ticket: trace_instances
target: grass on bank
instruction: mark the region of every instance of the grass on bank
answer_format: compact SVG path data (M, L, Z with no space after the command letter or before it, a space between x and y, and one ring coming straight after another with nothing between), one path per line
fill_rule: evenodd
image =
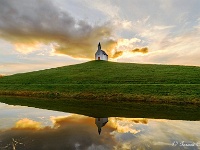
M70 98L94 100L118 100L130 102L137 101L164 103L191 104L200 105L200 67L184 66L160 65L140 64L120 63L101 61L93 61L76 65L67 66L20 74L13 75L0 78L0 95L4 95L37 97L58 98Z
M199 99L200 91L200 85L170 85L166 84L154 85L148 84L150 85L126 84L86 84L66 84L68 85L60 84L41 84L21 85L19 84L14 86L6 84L0 87L0 95L17 96L33 97L54 98L70 98L77 99L100 100L105 100L109 101L118 100L132 102L137 101L161 103L188 104L194 104L200 106L200 97Z

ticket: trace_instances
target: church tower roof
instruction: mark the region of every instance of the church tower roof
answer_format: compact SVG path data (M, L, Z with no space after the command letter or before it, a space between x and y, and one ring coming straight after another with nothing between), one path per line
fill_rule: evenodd
M98 45L98 50L101 50L101 46L100 41Z

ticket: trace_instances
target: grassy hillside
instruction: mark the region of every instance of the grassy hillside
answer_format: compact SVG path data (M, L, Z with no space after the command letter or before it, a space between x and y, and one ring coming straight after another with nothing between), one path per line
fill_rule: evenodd
M31 96L42 97L50 97L59 98L64 97L68 98L89 99L98 99L122 101L146 101L162 103L191 104L200 105L200 67L182 66L158 65L142 64L120 63L100 61L92 61L86 63L50 69L45 70L7 76L0 78L0 94L3 95Z
M126 63L120 63L100 61L91 61L86 63L75 65L67 66L39 71L14 75L5 77L0 80L0 84L200 84L200 67L177 66L163 65L138 64Z

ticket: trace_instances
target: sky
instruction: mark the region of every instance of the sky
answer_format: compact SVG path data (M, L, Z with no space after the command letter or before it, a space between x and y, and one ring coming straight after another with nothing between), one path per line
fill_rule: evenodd
M185 65L200 66L200 41L200 12L199 8L200 4L200 0L155 0L151 1L147 0L107 0L105 1L99 0L20 0L14 1L0 0L0 75L6 75L43 69L80 63L88 61L94 60L94 55L97 50L98 43L101 42L101 47L109 56L109 61L136 63L155 64L162 64Z

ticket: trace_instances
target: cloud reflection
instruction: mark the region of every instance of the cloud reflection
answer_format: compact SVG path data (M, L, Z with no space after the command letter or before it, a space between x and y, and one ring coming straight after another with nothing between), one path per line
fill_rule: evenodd
M161 120L138 118L124 118L114 117L108 118L108 122L102 127L102 130L100 136L97 131L97 126L94 121L97 119L80 115L71 114L73 115L62 117L49 117L53 124L52 126L45 126L41 123L27 118L23 118L15 123L14 127L6 130L0 131L0 149L13 149L13 145L17 149L23 150L26 149L32 150L39 149L45 149L52 150L56 149L79 150L83 150L102 149L106 150L115 149L128 149L176 149L181 147L172 146L173 142L176 141L181 142L181 141L198 143L200 140L200 134L196 132L199 127L200 122L180 121L165 120ZM197 149L197 146L188 148L189 149Z
M24 144L16 144L16 149L27 149L31 150L40 149L69 149L67 150L76 149L91 149L95 148L106 149L112 149L112 145L115 145L115 141L112 135L110 134L114 129L110 127L104 129L103 134L99 137L97 132L97 128L94 121L94 118L84 117L85 116L71 115L73 116L65 117L51 118L54 122L54 126L50 128L51 127L42 127L40 123L34 121L29 119L23 119L18 121L15 125L15 127L4 131L0 132L0 138L2 142L0 144L0 149L4 147L8 146L12 147L13 139L18 142Z
M41 123L28 119L29 118L25 118L21 120L20 120L17 122L16 123L14 128L12 129L30 129L35 130L42 129L42 127Z
M133 124L135 123L146 124L148 123L148 120L146 119L141 118L140 120L140 118L136 119L135 117L135 119L131 118L125 118L111 117L110 119L109 117L109 121L108 125L114 128L115 128L118 133L129 133L136 134L140 132L142 130L137 130L133 128Z

